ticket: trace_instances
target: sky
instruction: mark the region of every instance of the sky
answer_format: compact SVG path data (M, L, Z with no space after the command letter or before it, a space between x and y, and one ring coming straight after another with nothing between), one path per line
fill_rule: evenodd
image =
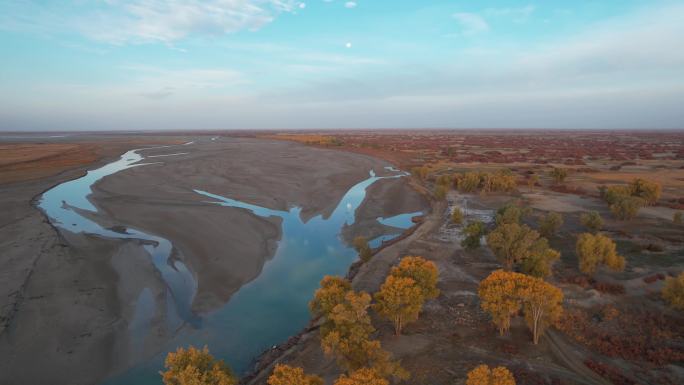
M0 0L0 131L53 130L268 129L380 128L684 128L684 1L636 0L581 0L571 1L335 0L94 0L49 1Z

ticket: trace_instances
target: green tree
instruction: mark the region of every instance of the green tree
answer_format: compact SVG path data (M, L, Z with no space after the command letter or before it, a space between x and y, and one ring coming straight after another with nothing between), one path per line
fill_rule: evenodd
M526 267L537 274L544 272L550 272L550 266L543 267L538 265L543 262L548 265L558 258L559 254L553 250L549 249L547 240L540 237L539 233L531 229L525 225L521 225L517 223L504 223L487 235L487 244L492 251L502 264L507 271L511 271L515 264L520 263L527 259L531 259Z
M538 238L532 245L528 253L521 262L521 271L526 274L539 278L544 278L550 276L552 272L551 268L554 262L560 258L560 252L550 248L547 239L543 238Z
M459 207L454 207L451 213L451 222L454 224L461 224L463 220L464 216L463 213Z
M591 231L593 234L601 230L604 224L603 219L599 213L595 211L589 211L591 212L581 214L580 219L581 224Z
M617 254L615 242L609 238L601 234L582 233L578 238L576 245L576 250L579 260L579 270L586 274L593 275L599 266L604 265L615 271L620 271L624 269L625 261L624 257Z
M277 364L275 367L273 372L267 381L267 385L325 385L321 377L313 375L306 375L303 369L299 367L293 367L281 364Z
M480 238L484 235L485 231L485 227L483 223L479 221L475 221L470 223L465 227L463 231L466 236L462 241L461 244L462 247L468 250L476 249L480 247Z
M665 282L662 292L662 296L669 305L673 308L679 310L684 310L684 271L678 275L678 276L674 278L668 277Z
M210 353L206 346L201 350L191 346L186 349L180 347L174 352L169 352L165 360L165 364L166 371L160 372L164 385L233 385L237 384L237 380L228 366L221 360L216 360Z
M353 246L357 252L361 261L368 262L372 257L372 251L368 243L368 239L362 236L356 236L353 241Z
M425 299L420 288L413 279L406 277L398 277L389 275L381 287L380 291L375 294L376 303L374 308L381 316L390 320L394 323L395 333L397 335L401 334L403 326L418 319L418 316L422 308Z
M644 204L644 200L641 198L633 196L627 196L618 200L614 203L610 205L610 209L614 216L619 219L623 220L627 220L632 219L637 215L639 210Z
M557 168L555 167L551 170L550 175L553 180L555 184L563 184L565 181L568 175L568 170L564 168Z
M563 216L559 213L551 212L541 218L539 224L539 231L543 236L548 238L555 235L560 228L563 224Z
M497 225L515 223L519 223L527 213L527 210L515 204L509 203L498 209L496 215L495 220Z

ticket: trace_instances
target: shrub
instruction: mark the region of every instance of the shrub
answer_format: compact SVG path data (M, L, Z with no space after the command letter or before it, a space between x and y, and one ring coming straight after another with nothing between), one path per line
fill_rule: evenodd
M550 173L550 175L553 180L555 184L560 184L564 183L568 175L568 170L564 168L553 168Z
M485 231L485 227L483 223L479 221L475 221L467 225L464 229L464 234L467 236L461 241L461 246L468 250L476 249L480 247L480 238L484 235Z
M599 213L595 211L589 211L591 212L581 214L580 219L581 224L594 233L600 231L604 224L603 219Z
M461 224L464 216L463 213L459 207L454 207L451 214L451 222L454 224Z
M552 212L541 218L539 225L539 231L543 236L548 238L554 235L559 230L563 223L563 216L559 213Z
M662 291L662 296L665 300L672 308L680 310L684 310L684 271L678 275L678 276L674 278L668 277L665 282L665 285Z
M353 241L353 245L358 254L361 261L367 262L371 259L372 255L372 251L368 243L368 239L362 236L356 236Z
M673 215L673 223L680 225L683 223L684 223L683 214L682 212L675 212Z

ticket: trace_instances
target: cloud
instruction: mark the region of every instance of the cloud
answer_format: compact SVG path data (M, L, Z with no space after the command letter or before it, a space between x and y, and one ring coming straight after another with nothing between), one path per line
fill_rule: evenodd
M483 17L475 13L459 12L452 15L455 20L460 24L462 31L463 35L469 36L489 31L490 27L489 25Z
M71 7L65 5L61 8L54 4L31 1L0 5L0 29L38 31L44 34L62 33L68 30L75 30L93 40L119 45L130 43L142 43L159 42L169 44L192 35L203 36L218 36L243 30L257 30L274 20L281 13L294 13L305 8L305 3L298 0L136 0L129 1L117 0L106 0L93 10L82 9L79 2L72 3Z
M527 6L516 8L489 8L484 11L485 15L493 17L503 17L510 18L512 22L519 23L524 23L529 19L536 9L535 5L527 5Z
M347 1L344 6L347 8L351 9L356 7L357 5L357 3L353 1Z

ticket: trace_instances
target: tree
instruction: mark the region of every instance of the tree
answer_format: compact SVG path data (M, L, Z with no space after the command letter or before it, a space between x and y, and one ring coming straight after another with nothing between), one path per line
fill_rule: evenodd
M631 185L632 191L632 195L637 197L642 198L647 205L655 205L659 199L661 195L662 191L662 187L659 183L639 178L637 178L632 181Z
M683 213L681 212L675 212L673 215L673 223L679 225L680 225L684 222L683 217Z
M684 310L684 271L678 275L678 276L674 278L668 277L665 282L662 292L662 296L669 304L673 308L679 310Z
M470 223L465 227L463 231L466 236L461 242L461 246L469 250L476 249L480 247L480 238L484 235L485 231L485 227L483 223L479 221L475 221Z
M321 377L313 375L306 375L301 367L293 367L281 364L277 364L273 372L267 381L267 385L323 385L324 383Z
M509 203L502 207L497 210L495 221L497 225L514 223L520 223L521 219L527 214L527 210L526 210L515 204Z
M527 256L535 241L539 238L539 234L525 225L521 225L517 223L503 223L486 236L488 246L508 271L512 270L514 264L521 262Z
M437 200L443 200L445 199L448 192L448 186L441 184L436 184L434 190L434 195Z
M381 348L380 342L369 338L375 330L372 325L368 311L371 299L366 292L357 293L350 291L345 295L344 300L335 306L327 317L330 323L327 328L321 328L321 345L325 354L334 356L339 366L348 371L353 371L365 367L376 369L383 376L394 376L400 378L406 378L408 374L397 362L391 360L390 354Z
M349 376L343 375L335 381L334 385L389 385L389 381L388 381L379 375L376 370L371 369L367 368L362 368L351 373Z
M533 334L533 344L538 344L539 339L544 333L547 328L559 320L562 313L562 306L563 294L561 290L554 286L540 279L531 277L527 277L526 282L519 286L520 290L519 294L523 300L525 319L528 326Z
M313 316L318 317L327 317L338 304L344 302L346 296L351 290L351 283L346 279L336 276L332 276L326 275L320 282L320 288L315 291L313 300L308 305Z
M632 219L637 215L639 210L644 204L644 200L641 198L633 196L627 196L618 200L609 207L614 216L619 219L623 220L627 220Z
M233 385L237 384L237 380L228 366L221 360L216 360L210 353L206 346L201 350L190 345L187 350L181 347L175 352L169 352L165 360L166 372L160 372L165 385Z
M459 207L454 207L451 214L451 222L454 224L461 224L464 216L463 213Z
M436 178L436 184L441 185L443 185L449 187L452 183L452 176L448 175L441 175Z
M554 262L560 258L560 252L550 248L547 239L543 238L539 238L532 245L528 253L523 259L521 263L521 271L526 274L539 278L544 278L550 276L552 272L551 268Z
M425 299L420 288L412 278L389 275L381 287L380 291L375 294L376 303L373 308L382 316L390 320L394 323L395 331L395 335L401 334L403 326L418 319L418 316L422 308Z
M491 316L492 320L499 330L500 335L504 335L510 327L510 322L512 315L517 314L522 306L518 293L517 287L522 279L523 274L508 272L501 270L496 270L483 280L479 284L478 292L481 308Z
M480 186L480 176L478 172L466 172L463 176L458 182L458 187L459 191L464 192L473 192L477 190Z
M506 368L501 366L491 369L486 365L482 364L470 371L467 375L466 385L515 385L515 380L513 374Z
M439 294L439 289L437 289L438 273L438 269L434 263L419 256L407 256L402 259L398 265L392 268L390 274L397 277L405 277L413 279L421 290L421 294L426 300L436 298Z
M527 182L528 187L531 188L535 187L539 182L539 176L535 174L533 174L528 177Z
M539 227L539 231L543 236L548 238L554 235L563 224L563 216L559 213L554 212L550 212L545 216L540 219Z
M371 259L372 255L372 251L368 243L368 239L362 236L356 236L353 241L353 246L357 252L361 261L367 262Z
M604 224L604 222L601 216L598 212L594 211L589 211L591 212L581 214L580 219L581 224L594 233L600 231Z
M421 180L425 180L429 172L429 168L425 166L421 166L423 167L415 167L411 169L411 173Z
M555 184L563 184L568 175L568 170L564 168L558 168L554 167L551 171L550 174Z
M576 245L576 250L579 260L579 268L583 273L593 275L599 266L604 265L615 271L620 271L624 269L625 261L624 257L617 254L615 242L609 238L601 234L582 233L578 238Z

